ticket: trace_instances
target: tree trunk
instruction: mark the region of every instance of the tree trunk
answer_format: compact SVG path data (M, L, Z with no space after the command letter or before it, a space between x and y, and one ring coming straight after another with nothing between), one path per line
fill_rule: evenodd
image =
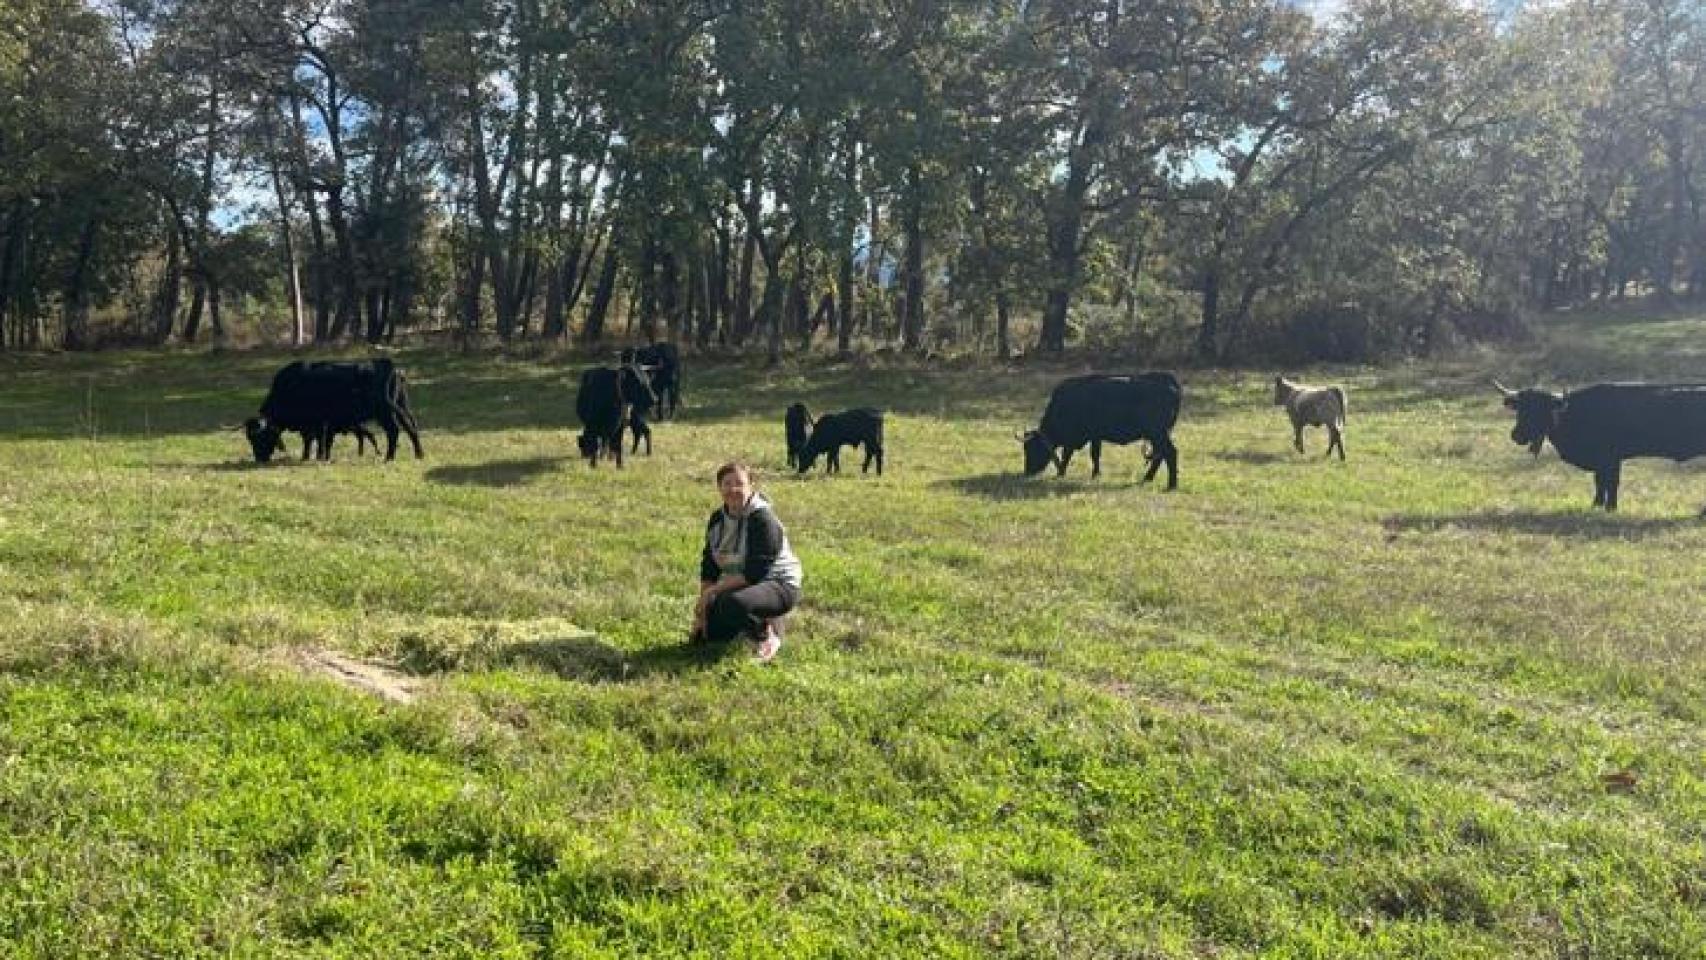
M733 343L738 347L743 345L751 330L753 321L751 308L754 265L758 245L756 232L749 226L744 239L734 297L734 330Z
M707 348L721 321L716 286L713 280L714 272L714 256L699 257L696 273L696 285L699 291L702 312L697 327L694 342L701 349Z
M194 343L198 334L207 296L207 282L199 272L191 277L192 299L182 332L182 340L186 343Z
M809 325L809 292L807 287L805 247L803 242L795 246L796 267L794 275L788 289L788 320L796 334L800 338L802 352L809 351L811 336Z
M923 303L925 283L922 226L923 192L921 171L916 163L909 168L907 176L909 191L903 221L906 250L905 259L905 313L902 319L903 348L910 351L922 349L924 325Z
M668 243L662 243L658 263L659 275L658 308L664 320L668 338L671 343L680 342L681 312L680 279L678 275L678 262L674 251ZM647 330L648 343L652 340L653 331Z
M638 317L643 339L648 343L654 340L658 305L657 282L657 242L652 227L648 224L641 250L641 260L636 280L639 309Z
M372 285L366 292L366 321L364 337L369 344L376 344L382 341L385 332L384 301L388 293L389 285L384 286Z
M482 251L474 250L471 254L465 281L462 323L461 327L464 338L469 337L478 331L481 323L481 301L485 280L485 271L486 259Z
M766 258L767 277L762 300L761 316L768 332L767 343L767 362L773 366L780 364L782 353L782 323L784 286L779 274L779 265Z
M181 294L182 268L180 239L175 218L168 215L166 262L151 301L150 323L155 344L163 344L168 341L176 322L176 314Z
M1090 186L1090 160L1080 148L1072 152L1067 180L1051 214L1049 225L1049 274L1047 279L1045 306L1037 349L1047 353L1058 354L1064 350L1068 311L1071 297L1078 283L1081 255L1080 247L1085 198Z
M301 345L305 337L304 308L298 258L290 222L290 205L273 132L274 128L270 119L266 126L269 168L279 219L279 228L285 263L285 292L289 303L291 319L291 343L293 347Z
M613 236L607 242L605 258L581 334L581 341L588 343L598 343L603 339L607 313L613 296L618 270L617 244Z
M1203 280L1199 329L1196 344L1196 352L1202 358L1214 358L1220 354L1220 324L1219 309L1222 281L1219 265L1212 262L1206 268Z
M23 197L13 200L7 217L4 234L0 236L0 352L7 348L10 339L14 306L20 299L23 271L20 265L27 242L29 205Z
M98 215L90 214L80 230L76 256L68 278L64 296L62 342L66 350L81 350L90 347L88 326L90 269L93 259L100 225Z
M336 340L352 332L358 319L358 275L352 239L344 207L342 183L333 183L327 191L327 215L331 226L335 246L338 286L337 304L328 338Z
M216 346L224 343L225 337L225 332L222 319L222 288L216 276L208 280L209 304L209 315L212 341Z
M851 352L851 336L854 317L855 240L859 207L857 203L859 140L854 122L850 120L846 127L843 151L843 187L845 195L840 241L838 278L837 353L845 359Z

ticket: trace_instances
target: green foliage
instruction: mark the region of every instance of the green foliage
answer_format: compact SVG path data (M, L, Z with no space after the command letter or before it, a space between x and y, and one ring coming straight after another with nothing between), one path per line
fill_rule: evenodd
M784 352L826 301L871 346L1014 345L1019 327L1050 353L1105 327L1106 307L1130 330L1138 292L1171 309L1195 297L1189 335L1203 358L1320 351L1289 336L1349 303L1367 319L1371 354L1425 350L1526 313L1650 293L1664 300L1706 294L1706 231L1699 211L1706 160L1706 33L1697 0L1474 5L1448 0L1358 0L1315 14L1284 0L1169 0L1147 3L798 0L539 3L535 0L270 2L14 0L0 48L0 320L10 345L87 347L103 342L90 314L159 340L196 337L204 306L266 289L264 332L306 310L315 341L388 336L454 320L464 337L603 339L612 329ZM277 237L266 251L249 242L258 227Z

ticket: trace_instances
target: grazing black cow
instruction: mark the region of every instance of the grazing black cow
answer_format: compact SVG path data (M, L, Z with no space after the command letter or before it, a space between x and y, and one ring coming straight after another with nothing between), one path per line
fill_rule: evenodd
M650 375L651 385L658 399L658 410L660 418L673 418L681 401L682 368L679 350L673 343L655 342L649 346L637 348L627 348L621 351L620 362L624 365L636 364L646 369Z
M1634 457L1663 457L1679 462L1706 454L1706 384L1679 384L1599 383L1561 395L1534 389L1512 391L1494 382L1504 397L1504 405L1516 412L1517 420L1510 437L1537 456L1548 438L1565 462L1594 473L1595 489L1593 506L1616 511L1622 461Z
M631 428L635 433L634 448L637 452L640 437L645 437L648 456L651 452L650 431L644 419L644 412L656 404L656 399L644 371L631 363L618 368L596 367L583 372L576 398L576 413L584 428L577 441L580 453L596 468L601 453L611 453L619 469L623 464L622 433Z
M387 461L394 459L399 431L407 431L417 458L424 456L402 374L388 357L368 362L293 362L277 372L258 416L245 421L244 429L257 461L266 464L281 447L283 431L297 431L304 439L304 460L317 445L320 460L329 460L333 437L339 433L355 433L360 455L363 439L379 448L373 436L361 424L376 420L388 435Z
M809 437L797 460L797 471L802 474L810 470L819 455L826 456L826 473L840 472L839 451L842 446L863 446L865 455L861 473L867 472L874 459L879 477L883 473L884 450L884 413L873 408L858 408L840 412L826 414L816 420Z
M1152 448L1143 482L1150 482L1163 462L1168 468L1168 491L1177 487L1177 451L1170 434L1178 419L1182 400L1182 387L1171 373L1146 373L1135 375L1088 375L1066 379L1054 388L1039 427L1018 436L1024 447L1026 476L1035 476L1052 462L1063 476L1072 456L1087 443L1091 446L1092 476L1099 476L1102 443L1126 444L1146 439Z
M787 462L790 468L797 467L807 445L813 421L806 406L801 403L795 403L788 407L785 416L785 430L787 450Z

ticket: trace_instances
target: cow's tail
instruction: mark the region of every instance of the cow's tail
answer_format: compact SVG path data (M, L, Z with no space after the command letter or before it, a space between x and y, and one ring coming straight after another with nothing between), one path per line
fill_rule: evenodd
M1335 397L1337 404L1336 416L1337 424L1341 429L1345 426L1348 415L1348 404L1346 395L1343 389L1337 386L1331 386L1328 391Z
M395 370L388 358L375 363L383 362L389 369L382 372L386 386L386 400L398 422L403 425L413 434L419 434L419 424L408 398L406 381L402 373Z

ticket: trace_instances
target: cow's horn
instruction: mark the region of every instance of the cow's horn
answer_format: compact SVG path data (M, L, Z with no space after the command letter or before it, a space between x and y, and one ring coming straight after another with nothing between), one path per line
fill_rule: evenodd
M1025 442L1026 438L1024 432L1020 430L1014 430L1014 438L1021 443Z
M1498 389L1504 396L1508 398L1516 395L1517 391L1511 390L1503 385L1495 379L1491 381L1497 390Z

